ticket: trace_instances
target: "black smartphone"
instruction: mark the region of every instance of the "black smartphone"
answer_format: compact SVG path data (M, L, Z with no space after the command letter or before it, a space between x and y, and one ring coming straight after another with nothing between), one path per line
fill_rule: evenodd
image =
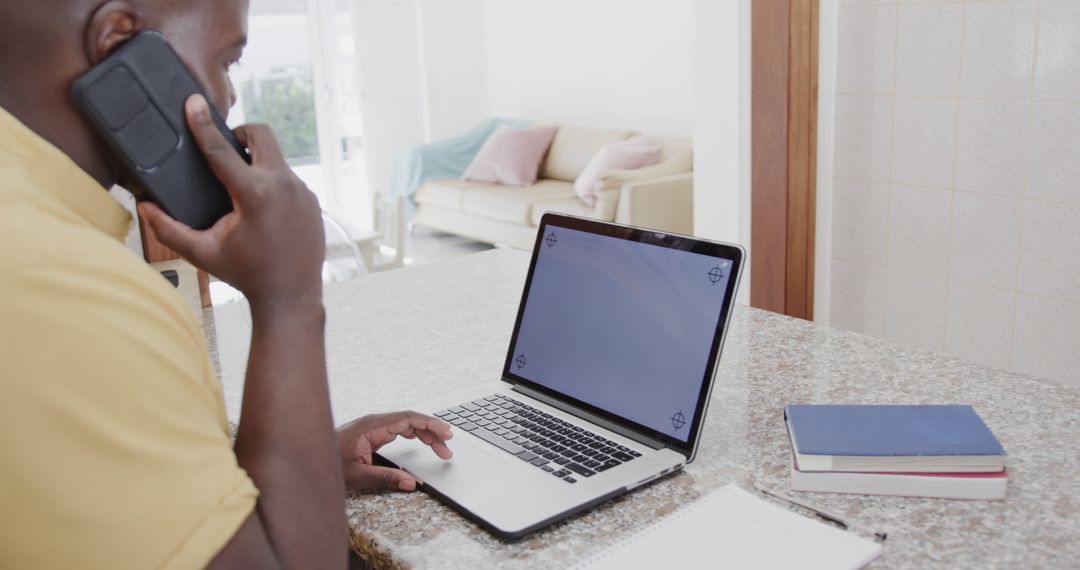
M225 187L215 175L197 145L187 123L184 109L186 100L193 94L205 94L162 34L156 31L141 31L75 81L71 93L75 105L98 131L124 170L125 184L137 199L152 201L174 218L196 229L207 229L232 209L233 205ZM211 103L210 110L214 123L229 142L245 160L251 160Z

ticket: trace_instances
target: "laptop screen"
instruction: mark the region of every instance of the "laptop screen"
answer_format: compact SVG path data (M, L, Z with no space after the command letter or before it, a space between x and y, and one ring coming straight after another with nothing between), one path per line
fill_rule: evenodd
M741 261L741 249L697 240L600 224L601 234L571 218L550 216L540 235L507 363L507 374L612 415L682 443L688 442L709 387L734 285ZM566 221L585 229L560 226Z

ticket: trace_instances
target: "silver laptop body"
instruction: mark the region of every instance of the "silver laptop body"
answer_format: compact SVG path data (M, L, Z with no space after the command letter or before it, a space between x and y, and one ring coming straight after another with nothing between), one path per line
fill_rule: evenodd
M420 441L399 439L377 452L383 460L410 472L425 484L422 488L504 539L515 539L676 471L694 459L743 265L744 252L740 246L548 213L542 219L501 379L414 406L417 411L437 415L455 425L452 460L441 461Z

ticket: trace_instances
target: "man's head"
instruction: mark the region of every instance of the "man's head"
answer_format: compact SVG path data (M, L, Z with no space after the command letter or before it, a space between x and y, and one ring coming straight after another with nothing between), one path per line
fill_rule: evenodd
M225 116L236 97L226 71L239 59L246 41L247 0L8 0L0 3L0 105L61 150L106 187L116 182L115 168L87 122L78 114L70 100L70 88L75 79L141 30L154 29L162 32L180 56L220 113Z

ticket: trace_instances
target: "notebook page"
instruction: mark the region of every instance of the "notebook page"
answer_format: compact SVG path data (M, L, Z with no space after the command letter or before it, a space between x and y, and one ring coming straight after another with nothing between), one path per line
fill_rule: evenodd
M758 498L733 484L729 485L646 526L639 531L582 562L574 568L589 569L747 567L779 570L860 568L881 554L881 545L840 529L795 513Z

